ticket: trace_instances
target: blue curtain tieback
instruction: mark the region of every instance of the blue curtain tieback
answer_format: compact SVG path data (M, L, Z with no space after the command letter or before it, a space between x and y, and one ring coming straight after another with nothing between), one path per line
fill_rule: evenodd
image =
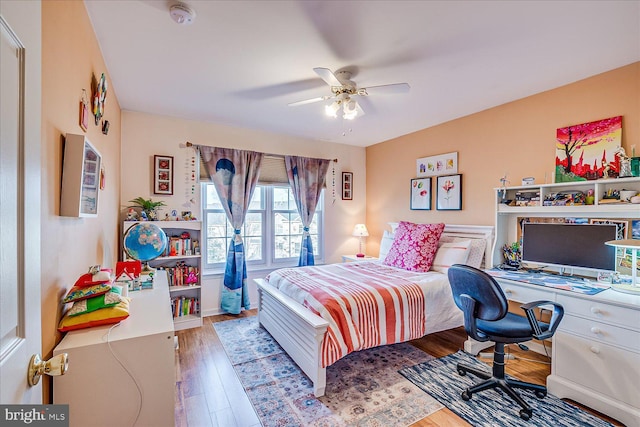
M303 227L303 231L308 232L309 232L309 227Z
M240 229L236 229L235 228L234 233L237 235L241 234L241 230Z

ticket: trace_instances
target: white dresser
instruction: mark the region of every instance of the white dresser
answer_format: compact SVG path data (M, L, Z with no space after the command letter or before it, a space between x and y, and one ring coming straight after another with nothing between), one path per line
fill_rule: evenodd
M169 292L166 274L157 274L154 281L154 288L129 293L130 301L130 316L112 330L110 325L68 332L54 350L54 354L69 353L69 369L65 375L53 378L53 399L55 404L69 404L70 426L75 427L106 426L174 426L175 357L173 320L169 302Z
M508 298L513 301L524 302L539 300L555 301L563 305L565 314L553 338L552 371L547 380L548 391L558 397L571 399L610 416L630 427L640 427L640 296L625 294L609 289L592 296L500 278L496 278Z

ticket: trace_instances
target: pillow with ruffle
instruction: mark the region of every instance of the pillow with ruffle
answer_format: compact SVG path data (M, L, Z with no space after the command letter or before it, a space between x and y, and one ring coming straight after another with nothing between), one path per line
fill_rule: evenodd
M426 272L431 268L438 246L438 242L445 227L445 223L431 224L418 224L402 221L398 224L393 243L383 263L387 265L404 269L409 271Z

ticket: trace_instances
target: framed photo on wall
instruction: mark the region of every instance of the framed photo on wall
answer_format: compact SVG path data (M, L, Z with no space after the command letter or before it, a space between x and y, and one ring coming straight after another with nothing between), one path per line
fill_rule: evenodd
M168 156L154 155L154 194L171 195L173 194L173 156Z
M437 176L436 209L438 210L462 210L462 174L454 174L456 175Z
M342 172L342 200L353 200L353 172Z
M431 178L418 178L416 179L411 179L411 189L410 210L431 210Z

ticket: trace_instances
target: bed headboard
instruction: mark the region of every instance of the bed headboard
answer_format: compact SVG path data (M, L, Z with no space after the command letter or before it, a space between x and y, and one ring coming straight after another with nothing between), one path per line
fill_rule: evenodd
M485 243L485 250L482 264L483 268L491 268L492 266L494 237L494 226L472 225L463 225L445 224L445 228L443 232L442 236L447 236L452 238L475 239L482 239ZM393 222L389 222L393 234L399 223Z

